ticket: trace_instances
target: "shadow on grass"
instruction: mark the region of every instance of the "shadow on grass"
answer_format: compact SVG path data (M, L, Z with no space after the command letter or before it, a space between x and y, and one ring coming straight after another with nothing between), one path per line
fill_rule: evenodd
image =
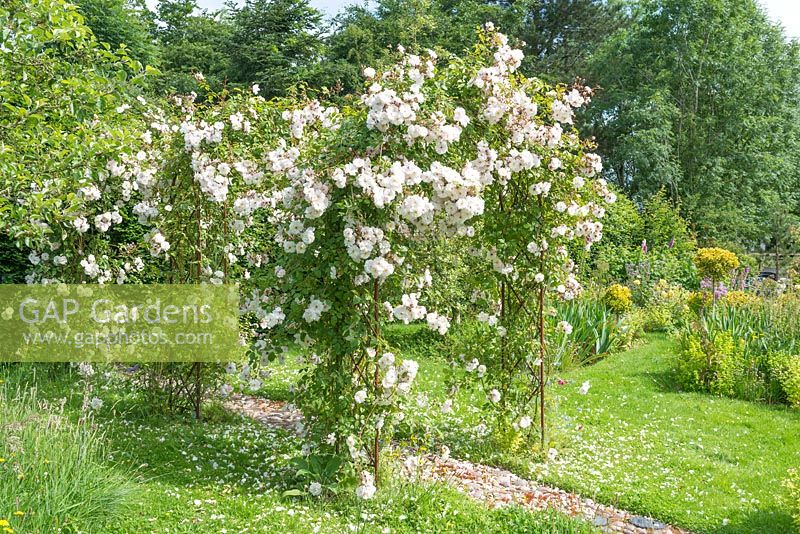
M777 509L770 510L757 510L739 515L731 518L729 524L725 525L721 525L716 529L710 531L710 534L788 534L800 532L794 527L792 517L785 511Z

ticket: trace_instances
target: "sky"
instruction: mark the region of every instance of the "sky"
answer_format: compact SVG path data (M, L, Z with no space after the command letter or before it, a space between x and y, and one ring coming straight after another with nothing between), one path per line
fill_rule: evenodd
M800 4L800 0L759 0L762 5L767 9L768 14L773 21L781 24L786 31L787 36L800 39ZM343 6L353 3L363 3L364 0L311 0L311 4L319 9L329 16L334 16ZM219 9L223 4L225 0L197 0L198 5L202 8L212 10Z
M798 0L761 0L761 4L766 8L769 15L773 21L781 24L784 28L787 36L793 38L800 39L800 6L798 6Z

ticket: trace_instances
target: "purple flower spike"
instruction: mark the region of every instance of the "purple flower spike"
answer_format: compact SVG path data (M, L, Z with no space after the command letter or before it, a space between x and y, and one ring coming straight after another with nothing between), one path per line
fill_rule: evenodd
M714 292L714 300L718 300L728 294L728 288L721 282L720 282Z
M642 242L641 249L643 254L647 254L648 250L646 239L645 238Z
M671 249L674 247L675 243L675 237L672 237L669 243L668 248Z

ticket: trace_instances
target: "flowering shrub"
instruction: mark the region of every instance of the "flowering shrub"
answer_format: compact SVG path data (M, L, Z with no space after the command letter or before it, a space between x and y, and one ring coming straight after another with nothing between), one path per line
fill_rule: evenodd
M491 31L484 34L475 54L486 62L465 79L473 101L463 107L488 134L478 145L479 158L468 172L478 178L482 199L483 223L475 232L478 245L473 253L484 261L485 269L477 270L473 301L479 309L478 320L485 325L481 332L480 351L466 353L455 362L485 395L487 405L497 414L497 428L530 428L531 419L540 421L540 438L544 439L543 417L545 388L550 370L561 358L564 336L571 334L573 326L563 320L548 328L548 317L556 314L553 302L576 299L581 290L569 252L570 244L588 249L601 238L606 205L617 198L600 175L601 163L590 144L581 140L572 126L575 109L588 103L592 92L587 88L549 87L535 79L528 79L516 72L523 53L509 47L504 37Z
M796 319L798 305L795 298L788 296L777 299L760 299L750 296L743 302L729 303L722 299L711 309L689 321L685 321L682 328L682 351L680 355L678 379L686 388L704 390L744 399L786 403L797 407L800 396L800 360L797 355L798 325ZM710 295L696 293L710 300Z
M271 187L253 161L263 158L262 147L276 120L281 120L280 111L256 95L238 93L223 99L197 103L193 95L177 97L160 107L141 99L125 105L142 118L131 123L141 128L134 140L127 138L117 154L84 173L76 182L56 182L38 196L49 199L70 198L72 206L64 212L58 203L41 203L39 219L47 222L47 231L38 239L29 239L32 249L30 283L78 282L111 283L138 283L142 282L223 284L238 280L246 292L259 280L251 274L262 265L265 251L260 241L265 225L254 212L269 205ZM197 364L139 365L139 384L145 385L173 400L188 397L197 416L207 388L217 382L222 368ZM68 189L77 190L77 195L67 194ZM218 355L224 360L235 355Z
M276 229L273 278L254 306L262 309L265 352L281 354L288 341L302 343L312 365L302 383L298 400L311 425L309 436L317 447L345 448L356 465L368 465L378 475L380 449L403 414L418 368L414 361L400 358L385 338L384 323L425 321L430 329L445 335L452 319L423 305L424 291L436 283L417 245L435 234L476 238L474 254L492 274L472 295L487 334L495 339L486 362L473 366L487 377L487 403L507 411L504 418L530 421L531 379L542 372L533 355L547 334L542 327L538 340L531 346L531 318L544 318L545 294L572 300L580 291L565 244L578 239L588 247L601 236L604 208L594 200L614 201L603 179L592 179L600 171L599 157L584 152L585 145L570 128L574 109L588 101L588 89L551 88L515 73L523 55L491 28L480 33L480 44L464 58L449 57L446 64L431 51L418 55L399 49L396 63L382 71L367 68L368 89L355 107L337 111L309 101L282 114L291 131L270 154L277 208L270 220ZM378 477L361 473L360 495L371 496ZM521 304L538 290L538 311L531 313ZM514 356L514 365L503 365L498 357L503 350ZM572 327L562 323L551 335L566 336ZM480 227L471 223L483 215ZM474 356L464 363L472 368Z
M770 356L769 363L771 373L777 380L788 404L796 408L800 408L800 356L783 353L778 353Z
M119 153L135 139L139 122L130 108L136 101L133 97L145 79L145 70L122 51L111 53L98 43L75 6L62 0L11 0L0 5L0 50L0 77L4 82L0 88L3 111L0 115L0 129L3 133L3 156L0 160L3 192L0 205L4 214L0 228L27 252L32 248L31 263L50 262L63 266L68 262L63 248L44 249L44 261L40 253L42 243L61 244L61 223L76 220L85 198L95 198L95 189L81 189L98 179L107 158ZM103 227L120 218L111 208L100 223ZM79 259L73 257L70 262L75 272L80 270ZM81 220L80 227L93 221Z
M609 308L616 313L623 313L630 310L633 304L630 289L626 286L619 284L613 284L607 288L604 297L604 301Z
M533 394L539 393L543 411L547 338L556 349L573 328L565 321L546 327L553 300L573 300L581 290L567 246L576 243L588 248L602 236L604 205L616 199L599 173L600 159L572 128L574 110L589 102L589 88L551 87L517 73L523 55L490 27L479 33L479 45L463 58L439 58L435 52L411 53L399 46L394 63L382 70L365 68L366 89L357 102L341 108L306 98L264 101L255 85L251 92L214 95L199 103L194 94L174 98L162 106L140 99L121 104L116 112L131 115L126 132L83 173L27 191L21 197L38 200L25 214L35 222L21 229L32 249L30 283L77 281L104 283L240 283L242 290L243 335L251 348L251 361L240 369L229 366L228 376L257 390L254 363L285 357L291 346L299 346L309 363L296 395L307 422L308 450L320 455L346 453L360 482L358 494L369 499L379 481L380 452L403 415L419 368L415 361L400 356L384 334L385 323L422 321L439 336L447 333L452 317L425 302L425 292L436 284L426 243L448 237L473 240L476 282L471 303L494 341L484 367L491 369L487 401L498 407L507 421L525 420L530 427ZM204 394L204 365L194 364L174 371L196 381L175 380L192 397L197 413ZM166 383L158 374L147 379L157 385ZM220 393L233 391L229 379Z
M789 506L790 512L796 524L800 527L800 470L796 469L789 470L787 479L782 483L787 492L787 502Z
M727 279L733 270L739 267L739 260L735 254L727 250L714 247L716 248L702 248L698 250L695 256L695 262L700 278L707 278L711 280L715 287L717 282L723 279Z
M757 302L758 298L755 294L739 290L732 291L728 291L722 299L724 303L733 306L743 306Z

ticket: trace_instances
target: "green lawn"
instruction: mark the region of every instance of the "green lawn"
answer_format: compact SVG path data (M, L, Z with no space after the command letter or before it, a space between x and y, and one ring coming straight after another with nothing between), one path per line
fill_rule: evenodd
M411 412L398 436L424 446L449 445L453 456L510 468L518 474L701 533L729 534L785 534L794 530L786 506L781 503L784 493L780 484L790 467L800 467L800 410L679 391L671 379L672 363L678 344L664 335L652 335L634 350L612 355L594 365L560 374L563 384L551 386L549 407L550 444L559 454L548 462L540 451L501 452L481 431L482 413L478 407L483 401L478 394L462 391L456 398L454 415L442 415L439 408L446 395L447 364L426 346L420 347L407 340L416 327L401 327L395 334L408 354L421 363ZM298 367L290 361L277 372L269 393L282 396ZM592 384L587 395L579 394L580 385L587 380Z
M138 495L126 520L109 528L108 533L168 532L175 533L216 532L239 533L302 533L311 532L332 533L355 532L371 533L462 532L524 532L550 534L594 532L588 527L554 514L532 514L515 507L506 510L490 511L459 493L442 486L404 483L396 479L373 500L367 502L356 500L350 487L337 497L320 499L283 497L284 490L303 486L295 479L291 461L300 456L301 441L293 435L233 416L219 414L218 419L199 425L191 421L155 418L122 424L118 421L106 423L117 462L136 470Z
M428 346L407 346L405 352L421 361L416 393L408 400L415 405L398 435L426 448L448 443L454 456L508 467L522 475L702 533L784 534L793 531L779 484L789 468L800 466L800 410L679 392L670 379L675 343L663 336L652 336L639 348L611 356L593 366L561 374L562 385L553 385L550 398L551 446L559 452L554 460L546 460L540 451L499 452L483 434L480 424L484 417L476 393L459 392L453 415L443 415L439 408L445 396L446 363ZM281 430L270 429L215 408L206 411L210 419L201 425L189 420L148 415L134 402L120 396L111 413L114 391L104 391L108 404L98 416L107 434L110 467L133 473L134 500L125 518L106 529L109 533L152 532L362 532L512 532L585 532L591 529L558 516L529 514L518 509L492 511L445 487L394 482L371 502L358 502L348 488L339 497L326 499L283 497L283 490L299 486L290 461L300 455L301 441ZM261 394L288 399L299 367L294 361L278 366ZM39 374L41 393L52 398L67 394L72 380ZM30 379L23 373L6 374L9 385ZM579 394L580 385L587 380L592 384L587 396ZM80 405L77 396L69 405Z
M555 463L533 466L532 471L553 484L592 496L604 502L615 503L700 532L784 534L792 531L790 518L779 502L782 493L780 482L789 468L800 466L800 411L779 407L696 394L678 392L671 380L672 358L677 348L674 342L663 337L653 337L645 346L610 357L596 365L570 373L565 377L577 384L589 379L592 387L586 396L577 394L574 386L566 386L558 412L558 422L564 445Z
M105 436L107 468L119 474L129 498L122 515L100 529L81 529L85 534L196 533L399 533L525 532L535 534L589 534L596 531L588 525L555 514L530 512L514 507L494 511L443 485L409 483L394 476L372 501L357 500L351 487L344 488L339 495L320 498L283 496L286 489L302 488L306 484L296 479L293 459L301 457L302 440L282 430L270 428L212 406L205 410L206 421L200 424L189 418L149 415L138 399L122 390L103 389L106 405L96 414L96 422ZM73 389L78 377L63 366L0 366L0 379L11 392L36 384L40 398L67 399L64 413L77 421L80 414L81 394ZM12 517L13 510L22 509L28 514L42 514L42 508L34 509L21 502L0 502L0 518L10 518L17 534L36 534L24 528L24 518ZM26 450L23 454L25 464L42 464L56 457L56 450ZM11 484L14 472L0 469L0 495L6 484ZM19 457L0 442L0 458L16 461ZM294 373L287 367L286 389Z

